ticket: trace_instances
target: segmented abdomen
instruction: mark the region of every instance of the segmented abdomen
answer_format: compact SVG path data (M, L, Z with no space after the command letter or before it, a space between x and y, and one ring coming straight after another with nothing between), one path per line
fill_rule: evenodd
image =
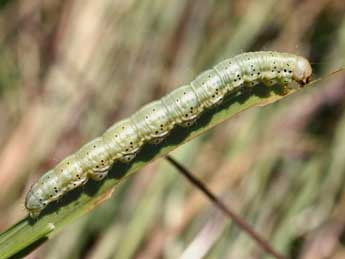
M127 163L131 161L145 143L158 143L163 140L176 125L188 127L199 117L204 110L218 104L230 93L237 90L241 87L249 87L261 82L267 85L278 83L287 83L293 80L301 84L307 83L311 75L311 68L309 62L304 58L286 53L270 52L253 52L239 55L221 62L213 68L202 73L188 85L181 86L159 100L146 105L130 117L115 124L101 136L83 146L79 151L63 160L54 168L41 177L38 182L33 185L27 196L25 205L32 217L37 217L42 210L51 202L57 199L67 192L87 182L89 178L100 180L106 176L111 165L117 161Z

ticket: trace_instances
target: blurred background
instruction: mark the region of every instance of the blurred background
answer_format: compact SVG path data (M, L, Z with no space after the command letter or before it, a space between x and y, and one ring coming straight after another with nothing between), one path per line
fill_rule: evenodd
M72 0L68 1L48 0L7 0L0 3L0 231L4 230L26 215L23 203L26 192L35 180L67 155L77 150L82 144L100 134L116 121L129 115L146 103L191 80L203 70L224 59L245 51L268 50L287 51L308 57L314 67L314 79L345 65L345 2L341 0L245 0L241 1L219 0L188 1L176 0ZM254 108L240 114L176 150L171 154L206 183L210 189L243 217L279 251L291 257L300 259L345 258L345 72L326 78L315 86L263 108ZM92 212L71 225L31 254L27 258L138 258L142 259L165 258L268 258L254 242L219 211L165 161L161 160L152 163L120 185L109 200Z

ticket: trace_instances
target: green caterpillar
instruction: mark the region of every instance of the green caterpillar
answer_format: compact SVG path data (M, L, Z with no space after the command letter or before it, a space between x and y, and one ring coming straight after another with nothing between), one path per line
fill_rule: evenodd
M231 93L243 87L251 87L260 82L269 86L277 83L284 84L294 81L301 85L305 84L310 80L312 72L311 65L305 58L291 54L267 51L245 53L223 61L211 69L202 73L188 85L181 86L159 100L149 103L128 118L116 123L101 136L84 145L80 150L64 159L55 167L42 176L31 188L26 197L25 206L31 217L36 218L49 203L58 199L67 192L86 183L90 178L98 182L105 177L113 163L119 161L126 164L131 161L145 143L158 143L163 140L176 125L187 127L193 124L203 111L221 102L227 94Z

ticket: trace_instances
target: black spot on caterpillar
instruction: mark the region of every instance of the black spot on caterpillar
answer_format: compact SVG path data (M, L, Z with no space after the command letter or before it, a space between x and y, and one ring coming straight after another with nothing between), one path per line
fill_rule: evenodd
M179 87L159 100L149 103L128 118L116 123L101 136L84 145L80 150L64 159L55 167L42 176L31 188L26 197L25 206L31 217L36 218L49 203L58 199L67 192L84 184L91 178L96 181L100 181L107 175L108 171L114 162L128 163L134 158L142 146L146 143L152 143L156 144L163 140L176 125L187 127L191 126L203 111L218 104L229 94L244 87L251 87L261 82L269 86L277 83L284 84L294 81L301 85L307 84L312 74L311 65L305 58L291 54L266 51L257 52L245 53L223 61L209 70L205 71L198 76L190 84Z

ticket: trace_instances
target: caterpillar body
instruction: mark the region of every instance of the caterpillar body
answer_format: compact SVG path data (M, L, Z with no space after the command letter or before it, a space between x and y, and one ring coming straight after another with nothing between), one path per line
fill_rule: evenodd
M142 146L146 143L152 143L156 144L162 141L176 125L184 127L191 126L204 110L218 104L229 94L243 87L251 87L260 82L269 86L277 83L284 84L294 81L301 85L306 84L311 77L312 71L311 65L305 58L291 54L267 51L245 53L223 61L212 68L203 72L193 80L190 84L179 87L159 100L149 103L128 118L116 123L101 136L84 145L80 150L64 159L55 167L42 176L31 188L26 197L25 206L32 218L36 218L49 203L58 199L67 192L84 184L91 178L96 181L100 181L105 177L114 162L128 163L134 158Z

